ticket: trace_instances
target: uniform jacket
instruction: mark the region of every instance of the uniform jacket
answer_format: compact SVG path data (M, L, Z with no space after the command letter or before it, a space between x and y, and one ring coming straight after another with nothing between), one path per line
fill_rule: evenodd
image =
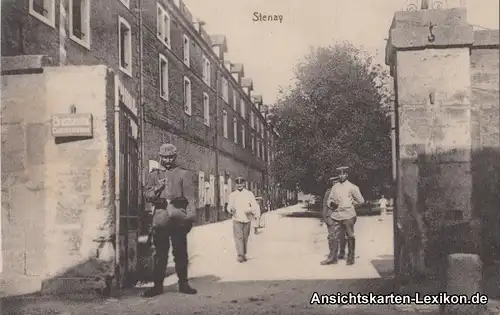
M236 190L230 194L227 209L228 212L235 211L233 216L233 220L241 222L250 222L251 219L260 216L261 211L260 207L255 198L254 194L250 191L244 188L240 191Z
M145 193L145 197L146 201L151 203L158 209L165 209L166 201L170 205L168 206L177 209L181 209L185 214L185 219L194 221L196 217L196 200L193 187L192 179L187 170L186 170L177 166L171 169L166 169L162 167L155 169L150 172L146 182ZM166 180L166 186L161 190L157 191L157 187L161 186L160 181L164 179Z
M335 220L345 220L350 219L356 216L355 207L355 203L359 204L364 203L364 199L361 194L359 187L347 180L341 184L340 182L333 185L328 199L328 206L332 201L339 206L332 211L331 218Z
M330 186L325 193L323 200L322 207L322 214L323 220L326 224L330 224L329 221L331 221L331 217L332 209L331 210L328 206L328 201L330 193L332 188Z

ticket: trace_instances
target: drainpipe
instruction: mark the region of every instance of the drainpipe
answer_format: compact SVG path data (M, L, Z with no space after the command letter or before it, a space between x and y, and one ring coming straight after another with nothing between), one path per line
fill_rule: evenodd
M139 57L140 66L139 79L139 127L140 133L139 142L140 146L139 147L140 153L139 155L140 159L139 163L140 167L139 188L140 193L139 204L140 207L139 210L144 210L143 194L145 179L145 168L144 163L145 159L144 140L145 134L144 127L145 121L143 91L144 87L143 70L143 28L142 5L143 0L138 0L139 22L139 40L140 44Z
M119 264L120 260L120 209L121 205L120 194L121 162L120 155L120 128L119 124L120 120L120 107L118 97L118 86L119 78L118 74L115 74L115 104L114 108L115 122L114 126L115 142L115 198L114 203L115 209L115 237L114 241L115 249L115 258L114 256L115 271L116 289L120 291L121 283L121 279L122 271Z
M216 216L216 222L220 221L220 201L221 189L220 185L219 164L219 152L218 143L219 135L218 137L219 119L219 78L221 69L220 60L217 62L216 77L216 90L215 107L216 105L215 112L216 110L215 117L215 132L213 145L215 154L215 172L216 176L214 184L215 184L215 192L218 192L215 194Z

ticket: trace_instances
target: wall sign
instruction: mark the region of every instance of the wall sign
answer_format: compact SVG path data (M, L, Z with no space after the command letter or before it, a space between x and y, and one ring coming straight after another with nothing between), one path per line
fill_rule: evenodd
M52 135L55 137L93 137L93 119L92 114L58 114L52 116Z

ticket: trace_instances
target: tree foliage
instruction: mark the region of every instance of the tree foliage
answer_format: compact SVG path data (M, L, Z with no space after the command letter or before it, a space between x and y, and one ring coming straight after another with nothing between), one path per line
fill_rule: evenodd
M373 188L387 183L390 178L391 152L390 123L390 93L389 77L382 66L373 64L372 58L363 51L347 43L338 43L332 46L320 48L313 51L295 68L295 85L281 94L277 102L272 108L271 121L280 136L275 144L276 157L271 166L271 172L281 183L283 187L295 188L297 184L304 193L322 194L326 188L330 177L334 175L336 166L349 165L351 177L360 187L365 194L370 193Z

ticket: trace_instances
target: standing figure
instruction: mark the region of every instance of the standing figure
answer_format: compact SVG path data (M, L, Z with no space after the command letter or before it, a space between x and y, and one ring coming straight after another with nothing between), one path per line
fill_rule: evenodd
M154 263L153 274L154 286L143 293L144 297L151 297L163 293L163 283L166 273L170 243L172 243L175 267L178 278L179 292L189 294L194 294L198 292L188 284L188 262L187 235L190 231L196 218L195 198L191 178L187 170L180 168L176 163L178 151L174 144L165 144L160 147L159 154L159 168L151 171L148 175L145 190L146 201L151 203L154 208L152 230L152 235L154 247Z
M237 256L237 260L241 263L247 261L247 246L251 228L251 219L260 217L260 208L253 193L245 188L245 178L239 177L235 179L236 190L230 194L228 204L227 210L232 217L233 221L233 232L236 246Z
M381 214L384 215L386 214L387 209L388 201L383 194L381 197L379 201L379 205L381 209Z
M332 248L330 256L320 264L324 265L335 264L338 262L338 248L341 235L345 233L348 250L347 265L352 265L355 261L355 246L354 225L356 221L356 216L355 205L364 203L364 199L361 194L358 186L353 184L347 180L348 175L346 166L337 168L339 181L333 185L327 200L327 204L328 210L326 214L329 219L330 217L328 228L329 233L328 238Z

